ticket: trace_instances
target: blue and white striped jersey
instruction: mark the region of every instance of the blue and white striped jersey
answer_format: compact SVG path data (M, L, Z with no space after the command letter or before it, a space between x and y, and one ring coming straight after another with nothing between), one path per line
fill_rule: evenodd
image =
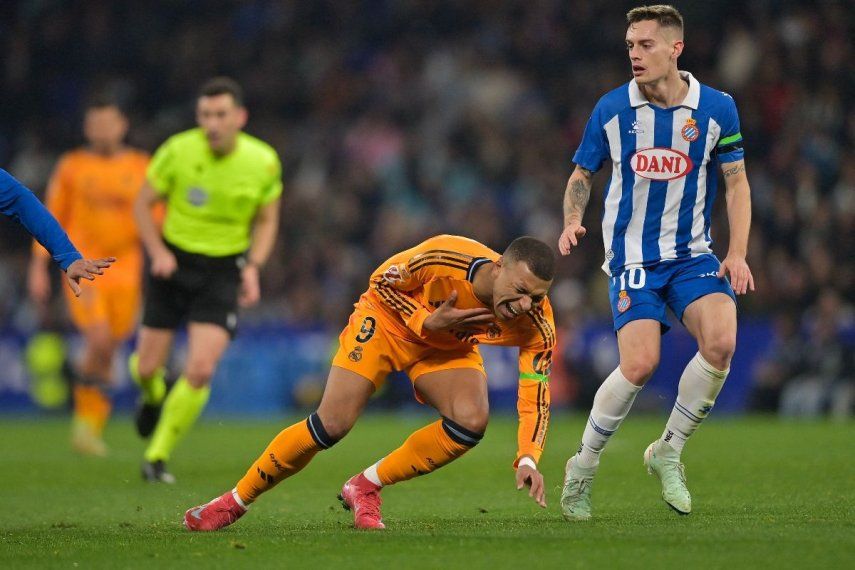
M664 261L712 253L709 233L713 199L716 193L718 164L736 161L743 159L742 139L735 102L730 96L700 83L689 73L681 71L680 75L689 83L688 93L682 104L668 109L656 107L647 101L634 80L606 94L598 101L587 124L582 141L573 159L577 165L594 172L600 169L605 159L611 158L612 172L605 194L602 226L606 259L602 269L611 275L617 275L629 267L649 266Z

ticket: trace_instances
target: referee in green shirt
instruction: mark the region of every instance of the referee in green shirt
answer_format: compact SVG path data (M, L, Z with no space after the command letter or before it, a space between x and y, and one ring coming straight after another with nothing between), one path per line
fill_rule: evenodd
M143 476L146 480L171 483L175 480L165 467L175 446L200 415L208 399L213 374L236 329L238 306L249 307L260 299L259 272L273 249L277 233L280 197L282 190L280 161L272 146L242 132L248 118L240 85L228 78L213 78L201 88L195 109L198 127L172 136L154 154L135 208L135 215L151 266L144 311L136 349L129 362L130 374L141 390L142 404L137 414L137 429L142 437L152 436L144 455ZM186 321L188 328L188 352L184 371L167 396L163 369L171 349L176 328ZM160 200L167 205L161 234L152 216L152 205Z

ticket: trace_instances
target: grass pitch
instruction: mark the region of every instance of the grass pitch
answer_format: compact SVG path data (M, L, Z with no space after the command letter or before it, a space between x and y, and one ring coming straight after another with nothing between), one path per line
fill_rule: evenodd
M76 458L69 449L67 421L55 419L1 418L0 426L0 568L123 568L196 566L201 568L270 567L315 568L606 568L625 567L684 568L759 567L766 568L855 568L855 423L783 423L770 418L712 419L701 428L683 453L696 512L680 518L661 501L658 483L642 466L642 450L661 433L664 418L629 417L607 449L593 491L594 521L570 524L561 518L558 502L564 462L576 446L584 424L583 417L554 414L542 468L547 479L549 508L541 511L524 493L515 491L510 463L515 449L515 418L495 417L483 442L465 457L436 473L383 490L386 532L356 532L350 527L352 515L343 511L335 497L343 481L401 443L408 434L433 418L403 415L368 415L336 448L322 453L301 473L262 497L239 523L218 533L190 534L181 525L183 511L228 490L285 422L203 421L180 446L170 466L179 480L175 486L143 484L137 471L143 447L127 419L116 419L107 431L112 457L101 460Z

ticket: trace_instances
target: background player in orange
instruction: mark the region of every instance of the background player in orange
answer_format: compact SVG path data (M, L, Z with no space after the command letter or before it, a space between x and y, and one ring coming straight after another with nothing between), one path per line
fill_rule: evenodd
M213 531L235 522L259 495L304 468L317 452L329 448L349 432L371 395L394 369L408 372L418 399L438 410L441 419L411 434L403 445L344 483L339 499L354 515L355 528L383 529L379 494L382 487L434 471L466 453L482 439L488 420L487 383L479 343L519 347L518 451L515 462L517 489L530 486L530 496L545 508L545 486L536 466L543 449L549 416L548 378L555 338L552 311L546 294L554 275L553 251L541 241L526 236L513 241L502 255L473 240L456 236L438 236L390 258L373 273L369 289L361 296L340 339L320 406L308 419L292 425L276 436L233 490L204 505L186 511L184 525L194 531Z
M148 161L147 154L124 145L129 122L117 104L107 99L96 99L86 107L83 129L87 145L64 155L56 167L47 192L47 206L87 257L115 256L117 260L110 271L99 280L99 286L84 288L79 299L67 304L71 319L84 338L83 353L76 370L72 445L80 453L103 456L107 450L102 438L103 429L112 408L106 392L112 382L112 362L117 346L133 331L139 307L143 258L136 224L133 215L133 204L143 182ZM29 295L37 303L43 305L50 299L50 281L48 271L48 254L40 245L34 244L28 282Z

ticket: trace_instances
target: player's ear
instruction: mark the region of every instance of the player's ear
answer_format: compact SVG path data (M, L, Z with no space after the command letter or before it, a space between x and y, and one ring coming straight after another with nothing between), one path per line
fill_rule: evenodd
M673 47L672 56L675 60L681 55L684 47L684 43L682 40L678 40L673 43Z
M238 107L238 119L239 129L243 129L248 121L248 111L246 107Z

